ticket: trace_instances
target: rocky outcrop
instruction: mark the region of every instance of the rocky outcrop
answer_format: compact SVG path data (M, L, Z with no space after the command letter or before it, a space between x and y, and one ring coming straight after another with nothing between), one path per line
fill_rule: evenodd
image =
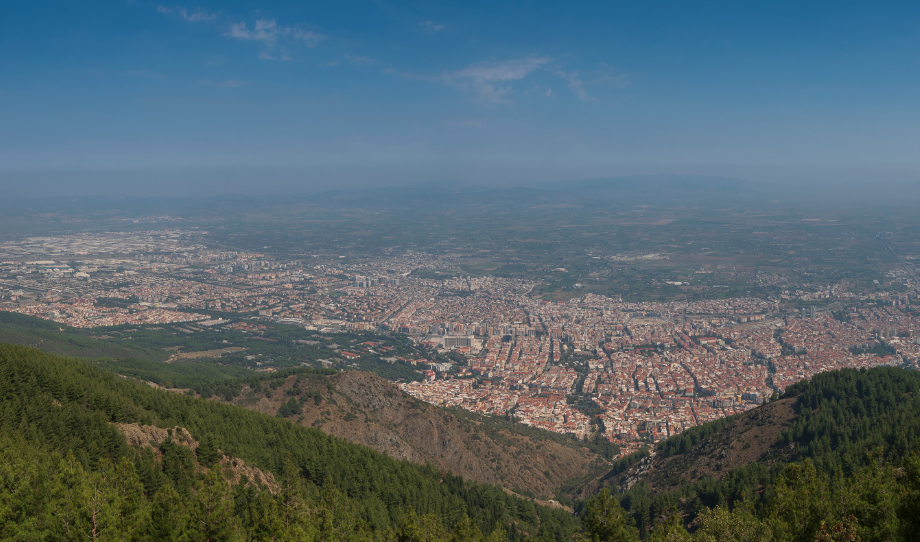
M156 448L162 443L171 438L176 443L187 447L194 451L198 448L198 443L185 428L177 426L170 429L166 429L148 425L140 425L135 423L129 424L120 424L116 423L115 426L124 434L129 445L136 448L149 447Z
M114 424L125 436L127 443L131 446L139 449L147 447L154 449L159 456L159 446L168 440L180 445L185 446L194 452L198 449L199 444L185 428L178 426L168 429L161 428L154 426L133 424ZM273 493L278 490L273 474L248 465L241 459L222 454L218 464L224 477L232 483L237 484L243 481L267 489ZM196 470L205 472L208 468L196 462Z

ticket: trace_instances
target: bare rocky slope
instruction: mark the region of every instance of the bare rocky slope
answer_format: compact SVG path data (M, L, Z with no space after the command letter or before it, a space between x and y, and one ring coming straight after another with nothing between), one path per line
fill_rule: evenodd
M347 371L330 376L308 375L291 376L263 383L261 389L255 390L247 385L233 403L274 416L293 398L300 405L300 413L287 416L291 421L320 429L329 434L370 447L396 458L432 466L476 482L494 484L524 495L546 499L554 496L558 488L571 479L585 477L602 470L607 462L572 439L548 435L542 438L534 431L515 430L513 426L497 427L481 417L460 415L418 400L401 391L388 381L374 374L360 371Z
M160 456L158 446L168 440L188 448L194 453L200 445L185 428L177 426L170 429L165 429L149 425L141 425L136 423L126 424L115 423L114 425L125 435L127 443L131 446L138 449L151 448ZM273 493L278 492L278 486L272 473L254 467L237 458L220 453L217 465L225 477L233 484L238 484L245 480L247 485L264 488ZM207 470L205 466L199 463L196 458L195 470L201 472Z

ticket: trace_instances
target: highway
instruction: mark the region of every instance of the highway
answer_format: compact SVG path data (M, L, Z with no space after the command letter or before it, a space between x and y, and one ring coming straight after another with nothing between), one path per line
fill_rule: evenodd
M898 255L890 244L885 238L879 234L875 237L879 239L889 252L893 255L915 282L915 288L920 285L920 281L915 273L912 268L908 266L906 262Z

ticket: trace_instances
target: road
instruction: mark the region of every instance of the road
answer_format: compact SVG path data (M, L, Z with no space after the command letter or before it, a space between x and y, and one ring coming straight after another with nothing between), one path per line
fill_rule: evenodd
M915 273L912 268L908 266L906 262L898 255L890 244L885 238L879 234L875 237L879 239L889 252L893 255L915 282L915 288L920 285L920 281Z

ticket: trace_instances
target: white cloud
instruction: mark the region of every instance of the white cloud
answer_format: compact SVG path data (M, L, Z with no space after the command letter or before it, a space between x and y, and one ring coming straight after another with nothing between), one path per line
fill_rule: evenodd
M322 34L316 32L292 26L280 26L275 19L261 18L255 21L251 28L245 21L229 24L224 33L226 37L262 43L266 49L259 53L259 58L266 59L292 60L291 56L282 45L300 41L308 47L315 47L327 37ZM187 21L194 23L214 21L218 17L218 13L208 13L201 9L190 11L185 8L158 5L156 9L159 13L168 15L177 14ZM272 52L280 42L282 46L279 53Z
M556 70L553 74L566 80L570 89L574 92L579 99L588 102L592 102L596 100L588 95L583 82L579 77L579 71L566 72L561 70Z
M443 74L440 79L445 84L462 88L471 88L476 91L482 100L496 102L501 101L503 96L509 93L512 87L503 83L523 79L532 72L551 61L549 57L529 57L527 58L505 61L498 61L490 60L474 64L462 70Z
M180 15L186 20L190 22L203 22L210 21L215 19L217 15L215 14L207 13L199 9L192 13L189 13L183 8L179 10Z
M326 37L324 35L288 26L280 27L274 19L260 19L255 22L253 29L249 29L245 22L231 24L225 35L233 38L263 42L268 48L275 47L280 37L288 37L298 40L302 40L309 47L314 47Z
M439 31L445 28L445 24L436 24L431 21L423 21L419 23L421 29L427 32L434 33Z
M264 43L269 47L273 47L277 41L280 30L275 20L271 19L260 19L255 22L253 30L248 29L245 22L241 22L237 24L232 24L225 35L238 39L260 41Z
M292 37L295 39L303 40L308 47L314 47L326 37L324 35L310 31L305 31L298 29L293 29L291 32Z
M200 9L190 12L185 8L172 8L158 4L157 9L158 13L167 14L178 13L182 18L189 22L205 22L213 20L217 17L217 13L208 13Z
M267 50L262 51L258 54L258 58L262 60L274 60L289 61L294 60L285 49L281 48L278 54L276 55Z

